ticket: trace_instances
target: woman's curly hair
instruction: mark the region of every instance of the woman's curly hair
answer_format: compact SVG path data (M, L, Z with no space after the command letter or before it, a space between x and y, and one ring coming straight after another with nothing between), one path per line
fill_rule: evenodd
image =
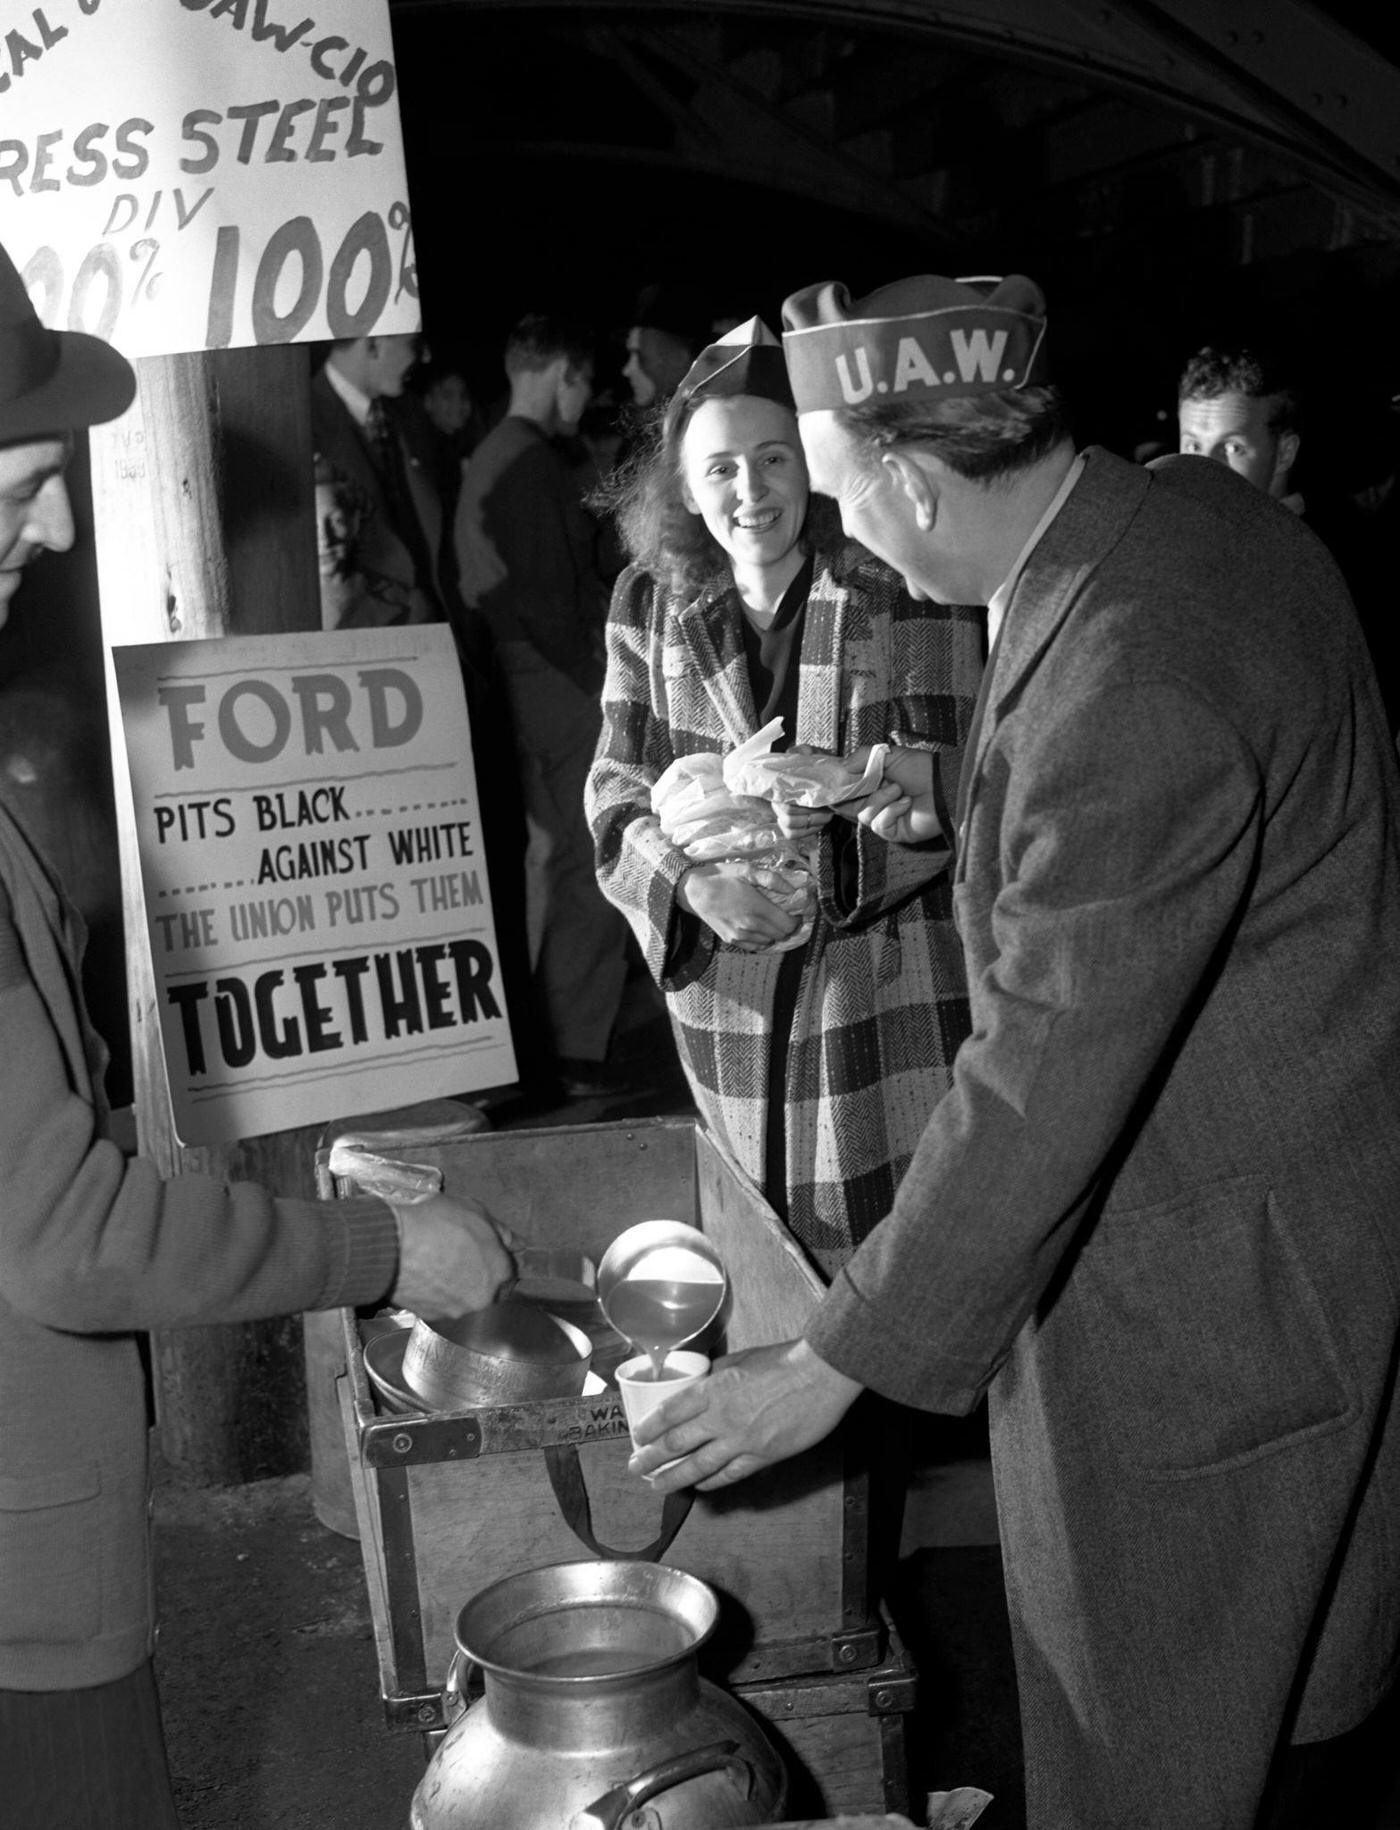
M637 422L637 450L589 497L589 506L615 517L618 534L630 559L657 579L673 594L689 600L710 586L727 583L731 576L731 558L700 517L686 506L682 486L681 454L685 429L694 407L686 402L669 420L666 405L661 402ZM800 538L807 549L840 540L839 519L833 502L812 494ZM705 404L703 395L693 405Z

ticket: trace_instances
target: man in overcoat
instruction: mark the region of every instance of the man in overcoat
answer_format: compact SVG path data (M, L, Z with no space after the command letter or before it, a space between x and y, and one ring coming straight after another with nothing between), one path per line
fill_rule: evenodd
M90 1024L80 991L84 923L13 818L0 807L0 1366L0 1820L7 1830L173 1830L177 1824L154 1684L147 1398L137 1331L239 1321L388 1300L427 1314L488 1302L513 1268L493 1225L476 1205L441 1195L414 1207L366 1198L324 1203L278 1198L262 1187L189 1174L163 1180L151 1161L125 1153L114 1139L103 1085L106 1051ZM6 622L28 566L75 538L64 473L77 432L125 412L136 381L126 361L95 337L43 329L9 257L0 248L0 627Z
M854 302L834 283L789 298L786 345L813 486L837 498L846 527L934 601L988 603L991 652L954 810L956 911L968 969L973 1026L891 1209L834 1282L802 1340L740 1354L641 1427L640 1472L682 1456L655 1484L719 1487L824 1435L865 1387L926 1409L964 1414L987 1392L1033 1830L1242 1830L1378 1820L1337 1813L1393 1684L1400 1645L1400 1428L1395 1395L1400 1289L1400 780L1364 638L1333 561L1299 519L1220 465L1172 455L1143 470L1096 448L1076 452L1045 370L1043 299L1030 281L957 282L925 276ZM930 809L892 785L865 816L895 836Z

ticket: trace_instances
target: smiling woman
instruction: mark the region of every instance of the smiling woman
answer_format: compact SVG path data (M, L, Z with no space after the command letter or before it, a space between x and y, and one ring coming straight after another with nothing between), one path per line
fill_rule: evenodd
M808 506L809 486L792 412L779 402L750 396L706 400L691 415L681 440L681 494L688 509L701 518L715 542L728 555L736 587L750 619L760 626L770 626L784 593L803 567L805 555L799 541Z
M891 844L854 818L871 800L843 803L840 817L808 808L778 813L814 850L819 908L809 938L797 945L800 923L730 858L697 862L663 831L650 791L677 759L733 750L774 719L790 742L847 758L893 740L905 756L958 750L970 719L981 663L977 612L913 602L895 573L839 531L831 504L811 495L781 349L756 318L700 354L656 429L652 453L616 493L621 529L634 563L619 579L610 613L603 735L590 778L588 804L603 892L626 914L669 1009L680 1055L704 1121L828 1276L886 1212L968 1024L943 843Z

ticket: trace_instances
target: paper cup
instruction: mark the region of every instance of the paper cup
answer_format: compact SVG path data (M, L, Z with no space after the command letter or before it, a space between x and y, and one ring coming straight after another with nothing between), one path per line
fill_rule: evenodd
M661 1382L653 1379L651 1361L647 1355L635 1356L621 1363L616 1369L615 1378L636 1448L636 1425L666 1398L707 1375L710 1369L710 1358L699 1352L681 1350L668 1353Z

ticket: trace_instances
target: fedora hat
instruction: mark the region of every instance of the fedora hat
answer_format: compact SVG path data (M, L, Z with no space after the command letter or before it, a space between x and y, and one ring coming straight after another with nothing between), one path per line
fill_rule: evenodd
M100 339L83 333L44 329L8 253L0 246L0 445L29 441L112 420L125 411L135 396L135 373L124 357Z

